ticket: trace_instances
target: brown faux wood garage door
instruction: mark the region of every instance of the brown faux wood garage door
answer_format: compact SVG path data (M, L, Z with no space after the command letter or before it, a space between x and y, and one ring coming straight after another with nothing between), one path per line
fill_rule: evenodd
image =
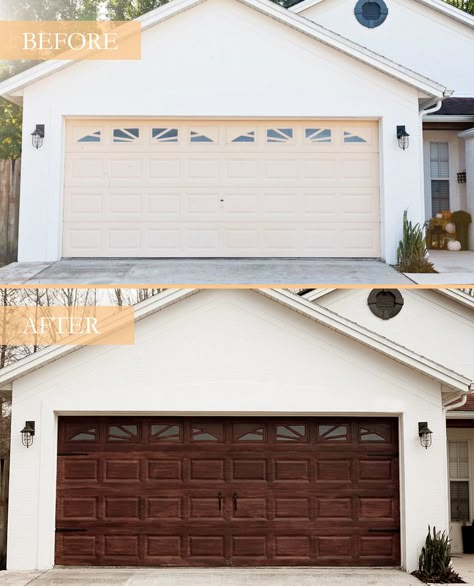
M59 421L59 432L56 563L64 565L109 565L180 566L331 565L346 566L396 565L400 564L399 521L398 439L397 419L316 418L294 419L256 418L62 417Z

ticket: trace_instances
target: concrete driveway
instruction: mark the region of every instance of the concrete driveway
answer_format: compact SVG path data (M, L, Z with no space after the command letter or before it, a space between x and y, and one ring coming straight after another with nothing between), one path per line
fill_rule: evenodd
M285 568L251 569L125 569L90 568L78 569L71 568L63 569L58 568L42 573L0 572L0 585L19 586L100 586L106 585L115 586L252 586L263 586L421 586L421 582L409 574L395 569L357 569L347 568L343 569Z
M65 285L69 284L82 285L160 285L164 286L203 285L278 285L285 286L314 285L342 285L409 284L413 282L382 261L371 259L278 259L65 259L52 263L13 263L0 269L0 285Z

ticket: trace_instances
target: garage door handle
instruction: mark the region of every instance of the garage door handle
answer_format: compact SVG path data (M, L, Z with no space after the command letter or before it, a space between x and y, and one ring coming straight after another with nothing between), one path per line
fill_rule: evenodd
M218 510L221 511L222 509L222 494L220 491L217 496L218 500Z
M400 528L369 528L368 531L370 533L400 533Z
M237 511L237 503L238 495L235 491L232 496L233 502L233 510L236 511Z

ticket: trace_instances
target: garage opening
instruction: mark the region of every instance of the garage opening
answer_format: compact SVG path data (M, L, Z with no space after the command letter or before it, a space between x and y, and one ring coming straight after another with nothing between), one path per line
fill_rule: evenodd
M398 566L400 562L398 423L396 418L241 418L111 417L59 417L56 536L56 565L161 566L278 566L301 565L350 566Z
M115 120L76 120L66 122L63 246L63 257L380 257L380 211L378 121L358 120L273 120L205 121L123 119Z

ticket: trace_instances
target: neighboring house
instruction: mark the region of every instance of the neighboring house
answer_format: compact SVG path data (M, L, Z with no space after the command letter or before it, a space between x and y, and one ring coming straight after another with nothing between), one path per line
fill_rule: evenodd
M395 319L387 321L380 320L370 310L366 301L368 292L361 290L340 290L326 289L307 292L304 297L397 342L410 348L463 374L474 380L474 299L469 295L458 290L403 290L404 301L403 310ZM462 553L461 527L463 523L471 523L474 518L474 398L470 397L465 404L454 410L447 411L447 427L450 500L450 534L454 553Z
M0 94L24 106L19 261L53 261L63 257L378 257L394 263L405 208L412 220L421 222L442 207L474 209L474 145L472 99L473 18L437 0L390 0L385 21L376 28L366 28L383 19L363 21L368 10L386 11L381 0L364 7L345 0L305 1L288 10L266 0L175 0L140 18L143 32L142 61L46 62L0 84ZM45 124L44 146L36 152L29 136L38 124ZM396 129L403 126L409 135L409 149L400 149ZM454 91L463 101L447 102L443 110L435 111ZM458 184L456 172L467 170L467 184Z
M169 290L136 306L136 343L132 346L50 347L0 371L0 392L13 395L8 552L8 568L15 570L74 565L282 566L287 565L361 566L400 566L413 571L429 526L449 528L446 412L464 403L472 388L473 357L463 348L472 346L472 308L454 294L406 291L376 296L374 312L402 311L387 321L373 315L367 306L367 291L332 293L312 301L283 290ZM19 433L27 421L34 421L36 433L32 447L23 447ZM425 422L432 429L432 445L426 449L420 443L419 424Z

